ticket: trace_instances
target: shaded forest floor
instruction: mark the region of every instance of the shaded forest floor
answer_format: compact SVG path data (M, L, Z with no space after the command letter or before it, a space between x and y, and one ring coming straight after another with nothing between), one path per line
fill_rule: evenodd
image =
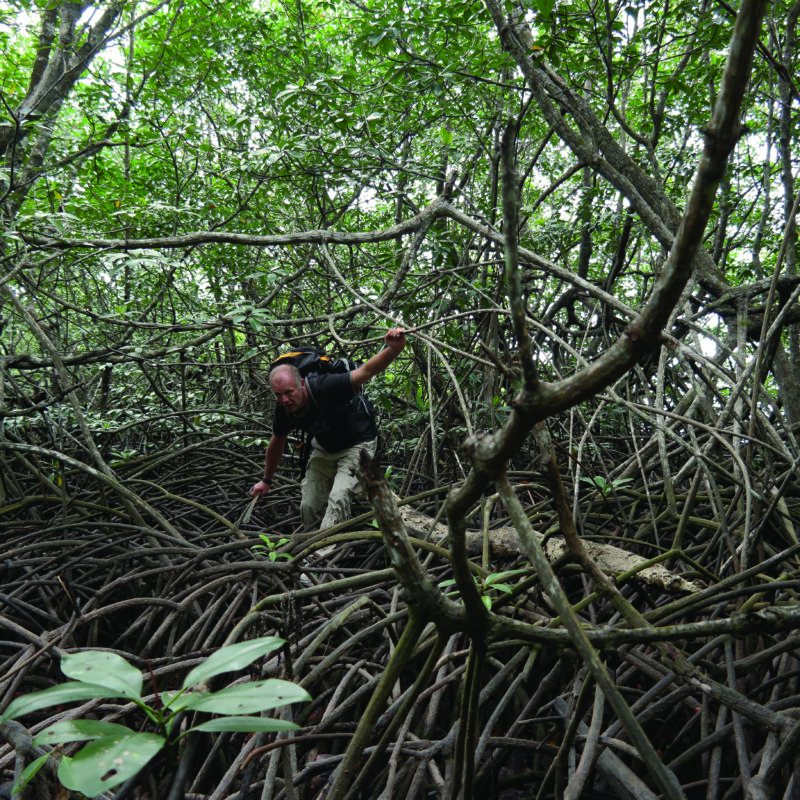
M263 451L241 443L244 435L201 438L115 465L124 492L104 477L63 463L51 474L42 452L5 454L0 531L0 703L59 682L58 655L76 648L112 649L140 668L161 691L179 686L187 671L225 642L275 634L287 640L280 656L250 669L252 676L294 679L314 700L291 711L301 730L288 734L205 734L192 751L160 755L135 781L107 794L116 798L321 798L407 623L406 606L365 499L354 510L361 515L338 531L299 533L299 488L290 468L282 472L271 495L251 507L247 493L259 471ZM637 476L595 481L576 509L583 538L649 559L666 554L660 565L686 580L689 592L633 575L618 582L624 596L655 625L685 626L671 633L670 642L715 682L737 689L747 700L732 708L675 675L657 657L651 644L607 638L601 652L621 692L688 798L743 797L745 784L766 764L773 798L798 788L795 748L778 747L778 736L796 724L800 701L796 622L800 510L788 487L762 517L747 569L742 569L735 520L744 501L737 485L714 485L715 496L676 484L673 509L663 485L646 485ZM492 643L483 665L474 757L476 798L559 798L586 752L590 769L580 798L655 797L645 768L572 648L512 640ZM368 755L389 729L391 735L353 796L368 798L451 797L470 642L463 634L449 636L425 685L415 683L435 645L436 631L431 625L394 689ZM480 552L473 558L479 589L494 612L526 623L558 628L557 616L527 560L507 547ZM626 625L573 559L564 554L553 565L587 629L617 632ZM546 481L530 458L511 465L510 475L535 529L555 541L560 537ZM145 720L133 705L93 700L76 707L39 712L23 720L33 732L60 718L85 717L118 721L140 730ZM432 493L423 468L404 490L419 517L435 526L447 484ZM430 576L449 593L452 573L445 548L419 539L418 553ZM500 503L491 498L471 516L479 540L510 526ZM0 749L1 780L12 780L16 753L7 745ZM743 635L714 621L748 621L760 614ZM395 459L389 477L407 475L405 464ZM176 776L181 758L189 770L183 787ZM720 502L728 511L722 522L714 510ZM44 796L42 786L32 787L31 797Z

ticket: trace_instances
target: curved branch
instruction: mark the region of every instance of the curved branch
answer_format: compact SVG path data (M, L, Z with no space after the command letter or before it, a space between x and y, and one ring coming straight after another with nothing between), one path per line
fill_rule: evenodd
M706 136L705 149L685 212L665 266L642 313L607 351L585 369L556 383L542 383L533 391L522 391L515 402L515 408L505 427L494 436L471 441L470 448L475 470L483 475L498 474L536 423L590 398L619 378L659 343L661 333L692 272L693 262L701 247L701 240L711 212L717 188L726 166L728 157L741 133L740 110L752 66L753 54L766 4L764 0L745 0L738 15L720 91ZM509 30L502 21L504 41L509 35ZM485 0L490 9L494 7L494 0Z

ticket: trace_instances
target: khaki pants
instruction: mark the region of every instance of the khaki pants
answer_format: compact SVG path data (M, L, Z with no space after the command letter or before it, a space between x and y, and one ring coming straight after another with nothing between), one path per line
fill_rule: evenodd
M360 451L365 449L370 457L374 457L377 447L377 438L336 453L329 453L317 444L316 440L312 440L312 448L302 486L301 515L305 530L323 529L350 519L350 508L352 495L359 491L359 480L358 476Z

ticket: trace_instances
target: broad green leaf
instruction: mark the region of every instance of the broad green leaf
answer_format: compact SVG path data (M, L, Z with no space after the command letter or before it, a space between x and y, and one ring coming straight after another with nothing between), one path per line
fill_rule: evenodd
M182 696L170 707L174 710L185 709L231 715L239 715L259 712L296 702L311 700L310 695L302 688L290 682L276 679L270 679L262 681L254 682L232 686L215 693L188 693Z
M238 643L224 647L209 656L204 662L193 669L186 677L183 684L184 689L208 679L219 674L245 668L258 658L278 648L284 644L284 640L277 637L263 637L258 639Z
M75 701L120 696L116 693L111 693L107 687L94 685L81 682L70 682L62 684L37 692L31 693L15 699L8 707L0 720L14 719L41 709Z
M65 675L79 681L107 687L114 692L114 696L122 696L140 700L143 680L141 672L115 653L99 651L83 651L72 654L65 654L61 661L61 668Z
M58 777L67 788L79 791L89 797L94 797L110 789L138 773L164 746L165 741L162 737L148 733L137 733L129 731L128 735L107 737L93 741L84 747L73 758L63 758L58 768Z
M246 716L229 716L227 717L215 718L190 729L190 731L219 732L270 732L299 729L298 725L293 722L269 718Z
M92 740L100 738L126 734L131 731L125 726L111 722L91 720L72 720L55 723L35 736L32 743L36 745L46 744L50 745L67 742Z

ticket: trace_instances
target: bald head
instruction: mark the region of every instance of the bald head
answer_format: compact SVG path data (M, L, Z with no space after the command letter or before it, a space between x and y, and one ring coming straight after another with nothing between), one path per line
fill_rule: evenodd
M308 406L308 396L305 383L298 369L292 365L281 365L272 370L269 379L270 387L279 405L290 413L295 413Z
M272 389L276 381L282 383L292 380L297 387L301 387L303 381L301 373L294 365L289 364L287 365L280 365L272 370L269 376L269 384Z

